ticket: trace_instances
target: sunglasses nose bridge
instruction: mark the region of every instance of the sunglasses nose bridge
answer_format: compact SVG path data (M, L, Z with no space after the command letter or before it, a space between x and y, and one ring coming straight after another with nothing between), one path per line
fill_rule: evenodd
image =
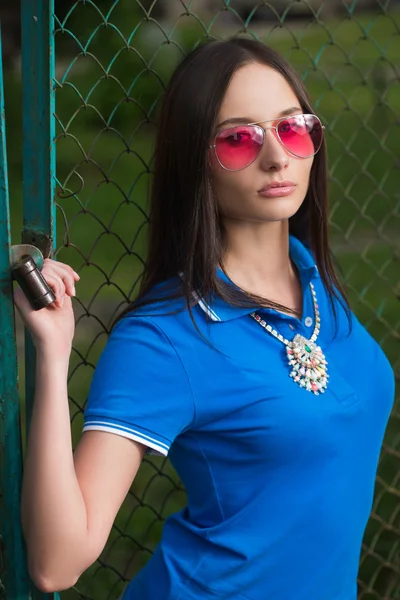
M267 146L274 147L276 141L278 148L284 148L282 149L286 150L285 144L282 141L279 135L278 130L278 126L276 125L275 125L263 128L264 130L264 146ZM270 130L272 132L269 136L267 135Z
M263 146L260 152L260 159L262 164L268 168L274 167L280 169L281 169L288 165L289 155L285 146L279 136L276 126L271 126L264 129L264 141Z

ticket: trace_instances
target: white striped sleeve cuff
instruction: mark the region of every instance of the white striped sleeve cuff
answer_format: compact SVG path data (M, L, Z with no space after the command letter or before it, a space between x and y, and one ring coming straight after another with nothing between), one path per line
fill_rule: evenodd
M89 418L84 420L83 432L91 430L96 430L110 432L133 440L139 442L148 447L148 451L146 454L167 456L170 446L160 440L146 434L141 431L136 429L131 426L113 422L103 418Z

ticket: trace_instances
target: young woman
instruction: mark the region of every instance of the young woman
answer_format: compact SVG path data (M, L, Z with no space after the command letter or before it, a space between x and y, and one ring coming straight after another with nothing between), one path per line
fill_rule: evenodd
M138 299L115 324L94 376L85 413L84 432L74 454L72 450L66 381L74 327L71 299L78 276L66 265L46 259L43 274L58 296L54 306L33 313L20 291L15 301L33 336L38 353L36 394L24 476L22 516L32 577L42 591L70 588L101 553L117 513L131 485L145 452L169 456L187 490L188 506L166 520L161 541L148 563L126 588L123 600L196 600L212 598L235 600L355 600L361 543L372 505L375 479L381 446L394 398L394 374L386 356L352 312L332 266L327 229L326 153L321 122L314 114L301 80L280 55L256 41L236 39L206 44L192 52L175 71L165 95L156 150L147 265Z

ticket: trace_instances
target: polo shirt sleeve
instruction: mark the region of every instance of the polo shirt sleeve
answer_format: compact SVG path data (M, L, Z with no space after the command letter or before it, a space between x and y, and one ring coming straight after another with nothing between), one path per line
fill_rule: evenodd
M178 355L170 341L159 326L150 319L144 317L128 316L120 320L113 329L97 364L91 384L87 403L84 413L84 424L83 431L98 430L114 433L142 443L148 447L147 454L167 455L170 447L175 438L193 423L195 416L194 404L190 386L186 372Z

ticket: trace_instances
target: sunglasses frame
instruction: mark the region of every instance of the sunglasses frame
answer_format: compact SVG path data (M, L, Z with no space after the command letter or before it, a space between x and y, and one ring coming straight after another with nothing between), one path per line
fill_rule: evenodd
M311 113L300 113L298 114L291 115L277 119L273 119L250 123L243 123L242 125L230 126L216 133L214 140L214 144L209 146L209 149L213 149L218 162L222 168L228 171L234 172L242 170L251 165L258 157L265 142L266 132L269 130L275 130L276 137L280 143L288 153L300 159L306 159L316 155L320 149L324 138L322 136L320 147L314 153L307 156L300 156L288 149L286 145L283 142L279 135L278 128L281 123L289 119L301 116L312 116L320 123L321 129L325 129L325 128L318 116ZM258 153L253 160L244 167L237 169L229 169L222 164L218 156L216 149L216 141L218 136L222 133L239 126L258 126L262 132L263 140ZM275 122L276 124L270 127L261 127L261 123L267 123L270 122Z

